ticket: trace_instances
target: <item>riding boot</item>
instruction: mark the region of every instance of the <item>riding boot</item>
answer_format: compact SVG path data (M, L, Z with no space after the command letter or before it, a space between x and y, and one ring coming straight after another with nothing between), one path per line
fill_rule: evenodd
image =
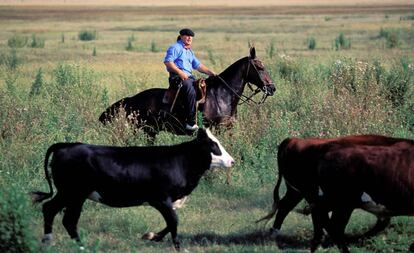
M186 103L185 107L186 109L186 113L188 116L187 120L186 129L191 130L195 130L198 128L196 124L196 92L193 86L194 78L190 77L189 79L183 81L183 92L186 96Z

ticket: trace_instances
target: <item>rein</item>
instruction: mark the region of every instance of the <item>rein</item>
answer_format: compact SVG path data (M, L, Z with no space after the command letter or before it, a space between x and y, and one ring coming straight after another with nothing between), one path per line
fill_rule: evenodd
M260 92L262 90L259 88L257 88L253 91L253 90L249 82L247 82L248 86L253 92L249 97L243 94L239 95L223 78L218 75L217 76L221 81L223 83L232 91L232 93L236 95L241 101L242 102L238 104L241 105L243 105L241 104L252 102L257 105L264 103L267 97L267 93L266 91L262 98L258 103L251 98ZM250 69L251 61L250 56L249 59L246 73L245 78L243 78L242 77L241 84L243 84L244 79L246 79ZM254 64L253 65L258 75L260 76L258 71Z

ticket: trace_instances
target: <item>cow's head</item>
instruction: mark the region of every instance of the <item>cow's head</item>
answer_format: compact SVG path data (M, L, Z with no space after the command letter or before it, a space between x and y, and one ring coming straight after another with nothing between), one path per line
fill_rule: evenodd
M209 129L203 130L205 129L199 129L198 133L197 134L197 139L203 141L207 141L211 154L212 158L210 168L219 167L231 168L234 164L234 160L230 155L223 147L217 139L210 131Z

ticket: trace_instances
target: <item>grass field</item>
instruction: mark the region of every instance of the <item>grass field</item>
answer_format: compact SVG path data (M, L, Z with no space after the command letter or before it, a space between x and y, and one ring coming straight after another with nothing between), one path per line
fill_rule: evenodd
M174 6L166 6L166 1L156 0L150 6L142 1L128 2L101 1L102 6L96 6L98 1L68 1L50 1L46 7L38 1L0 1L0 131L0 183L3 193L15 188L19 194L35 190L47 190L42 167L45 151L53 142L70 141L116 145L144 145L145 137L141 134L136 135L122 123L105 127L97 121L99 114L112 102L151 87L167 87L167 74L162 62L166 48L175 41L178 32L183 26L195 30L194 49L201 61L218 73L238 59L248 55L250 45L255 45L258 57L263 60L277 87L276 94L263 105L240 105L238 119L233 129L218 134L219 138L238 163L230 172L232 183L226 184L227 172L219 170L209 172L194 192L186 206L178 211L180 222L178 229L183 248L189 252L302 252L308 249L312 235L311 218L295 213L289 215L282 228L282 235L277 243L264 235L269 226L257 225L253 222L270 210L277 169L276 162L277 145L286 137L295 136L305 137L312 136L330 137L351 134L373 133L414 139L414 3L410 1L315 1L313 6L302 0L283 2L260 0L252 7L249 1L239 1L237 6L230 0L219 6L213 1L174 1ZM87 252L174 252L169 235L162 243L148 242L139 239L144 233L161 229L164 225L161 215L149 207L114 209L86 202L79 226ZM414 219L405 217L394 218L390 228L377 236L351 245L352 252L405 252L414 237ZM78 248L69 239L61 224L61 214L55 220L55 242L44 252L77 252ZM37 239L42 237L42 219L40 206L29 206L15 211L33 218L28 223L29 232ZM346 232L357 236L374 223L374 217L361 211L355 211ZM179 143L191 138L162 133L155 144ZM94 39L87 41L80 40L80 34L94 35ZM339 252L332 247L327 249L320 248L317 252Z

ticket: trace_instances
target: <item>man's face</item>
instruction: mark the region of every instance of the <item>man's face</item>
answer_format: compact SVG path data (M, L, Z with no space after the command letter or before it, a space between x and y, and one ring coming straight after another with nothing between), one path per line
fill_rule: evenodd
M191 36L185 35L181 35L181 39L186 47L192 46L191 45L193 37Z

